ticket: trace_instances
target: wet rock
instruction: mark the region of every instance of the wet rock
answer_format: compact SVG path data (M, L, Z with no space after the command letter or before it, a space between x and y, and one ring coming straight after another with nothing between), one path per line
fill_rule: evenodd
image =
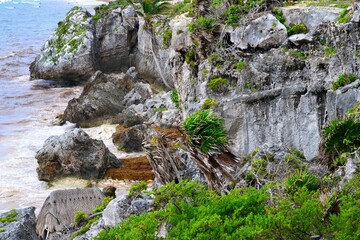
M30 66L30 73L31 79L56 79L76 81L86 81L95 71L99 67L95 57L96 53L96 45L94 40L95 32L95 27L94 22L89 12L79 7L75 7L69 11L64 20L59 23L58 27L43 47L41 53Z
M10 220L4 222L0 221L0 229L2 229L5 231L0 231L0 240L27 240L25 239L32 240L36 240L40 238L36 235L35 226L35 207L28 207L28 208L12 210L8 212L2 213L0 214L0 218L7 218Z
M128 152L137 152L142 151L142 143L144 139L146 129L147 129L146 125L136 125L129 128L117 128L117 132L113 135L113 141L114 143L120 150Z
M106 147L102 141L91 139L82 129L75 129L58 136L52 136L46 140L42 149L37 152L35 158L37 159L39 166L37 169L38 176L40 180L51 181L57 178L67 176L71 176L83 178L99 178L103 176L107 168L112 167L121 167L121 164L118 160Z
M266 15L262 16L251 22L248 26L236 28L234 31L230 31L231 41L235 44L241 49L256 48L267 49L280 46L287 38L287 34L286 27L282 24L271 14Z
M79 98L70 100L64 112L64 119L71 122L79 123L93 120L100 117L109 116L114 116L122 111L124 108L122 101L127 93L132 89L134 85L132 77L122 73L118 74L105 74L99 71L97 71L85 86L83 91Z

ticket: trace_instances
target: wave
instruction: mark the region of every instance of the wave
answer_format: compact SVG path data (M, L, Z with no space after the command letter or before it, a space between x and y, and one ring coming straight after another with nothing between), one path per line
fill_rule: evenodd
M17 55L17 53L13 52L12 53L2 56L0 56L0 60L2 60L13 57Z
M11 0L0 0L0 4L7 2L13 1Z

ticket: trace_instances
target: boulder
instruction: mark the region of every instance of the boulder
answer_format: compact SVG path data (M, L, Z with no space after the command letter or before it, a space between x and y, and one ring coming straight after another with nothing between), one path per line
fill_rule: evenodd
M355 2L354 5L354 11L353 16L351 20L351 21L355 23L359 23L360 21L360 2Z
M99 59L100 69L105 72L117 71L121 71L125 72L131 65L133 58L129 56L132 49L137 44L137 38L138 22L134 8L129 6L124 9L118 8L113 10L101 18L96 25L96 35L98 42Z
M128 75L122 73L118 74L113 73L111 74L105 74L99 71L97 71L85 86L83 91L79 98L70 100L64 114L64 119L71 122L76 122L76 123L89 121L100 117L109 116L114 116L122 111L124 108L122 101L127 93L134 87L133 78Z
M58 27L43 47L40 54L30 66L30 73L31 79L58 79L76 81L85 81L91 76L98 67L96 55L96 45L94 40L95 32L95 25L90 13L79 7L73 7L67 14L64 20L58 23Z
M313 41L313 39L311 35L309 34L296 34L291 36L287 39L291 42L297 46L301 45L305 43L309 43Z
M117 158L107 148L102 141L92 139L81 129L75 129L58 136L53 136L47 139L43 147L36 154L35 158L37 159L39 166L37 169L38 176L40 180L51 181L59 177L67 176L71 176L83 178L99 178L103 176L108 167L121 167L121 164Z
M4 229L0 233L0 240L35 240L39 239L36 233L35 228L35 207L27 207L29 208L18 209L3 213L0 214L0 219L4 218L5 221L0 221L0 229Z
M136 125L129 128L117 128L117 132L113 135L113 140L114 144L118 147L118 149L128 152L133 152L133 151L137 152L142 151L142 143L147 129L146 125Z
M179 51L189 49L193 44L191 36L191 34L188 29L188 26L191 21L192 23L192 18L188 17L183 16L185 15L181 15L171 19L169 24L171 28L172 31L171 46L175 51Z
M150 85L145 83L137 82L139 83L135 83L135 85L133 89L124 97L123 104L124 106L129 107L130 105L144 103L147 99L151 98L152 92Z
M230 41L234 43L238 48L242 49L255 48L268 49L279 46L287 39L287 34L286 27L277 20L274 16L270 14L265 15L260 17L249 23L249 25L244 28L243 26L236 28L233 30L228 30L230 33Z

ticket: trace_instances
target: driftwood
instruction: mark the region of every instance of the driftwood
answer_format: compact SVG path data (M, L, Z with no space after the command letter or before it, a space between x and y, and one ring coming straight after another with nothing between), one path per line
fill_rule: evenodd
M82 189L78 189L58 190L54 191L48 196L43 205L37 218L36 223L36 231L38 235L45 236L49 233L56 231L61 231L68 225L74 222L74 218L76 211L82 211L87 214L91 214L93 209L98 205L100 205L104 197L104 196L100 189L96 188L86 188Z

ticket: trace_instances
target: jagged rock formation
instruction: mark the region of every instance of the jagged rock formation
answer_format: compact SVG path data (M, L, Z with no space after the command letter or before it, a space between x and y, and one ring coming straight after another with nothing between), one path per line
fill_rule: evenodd
M45 201L41 209L36 221L36 230L37 234L43 237L43 239L53 232L60 232L67 226L74 222L74 218L76 211L81 211L88 215L92 214L92 210L98 205L100 205L104 197L103 193L97 188L86 188L82 189L75 189L59 190L53 191Z
M37 152L35 157L38 161L39 166L37 169L38 176L40 180L51 181L58 177L71 176L83 178L99 178L103 176L107 168L112 167L121 167L121 163L107 148L102 141L91 139L82 129L74 129L74 130L67 132L60 136L53 136L47 139L42 149Z
M10 221L0 221L0 228L4 231L0 231L0 240L11 240L28 239L35 240L39 239L35 231L35 207L29 207L22 209L18 209L3 213L0 214L1 219L5 218L4 220L8 219ZM12 215L13 217L8 218Z

